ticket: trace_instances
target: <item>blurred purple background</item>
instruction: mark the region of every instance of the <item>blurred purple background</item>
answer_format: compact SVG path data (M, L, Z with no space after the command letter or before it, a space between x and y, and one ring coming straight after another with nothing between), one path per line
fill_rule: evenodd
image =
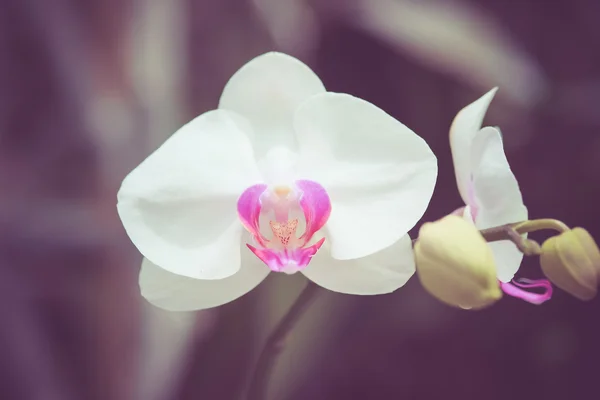
M140 298L136 280L141 258L124 233L115 211L116 192L124 175L187 120L214 107L229 76L251 58L274 48L299 57L318 73L329 90L354 94L378 105L425 138L439 158L440 172L436 192L424 220L435 220L459 206L448 142L448 130L455 113L496 85L501 89L485 120L502 128L507 154L521 187L532 218L554 217L572 226L584 226L600 240L600 27L600 3L593 0L522 0L518 2L460 0L0 0L0 400L145 400L240 399L261 343L303 286L302 276L271 276L253 292L226 306L198 313L171 314L151 307ZM596 399L599 393L600 299L583 304L558 289L552 302L536 307L509 297L483 312L452 310L428 296L415 278L394 294L375 297L356 297L324 292L293 335L272 380L272 399ZM529 277L541 275L536 259L527 259L522 268Z

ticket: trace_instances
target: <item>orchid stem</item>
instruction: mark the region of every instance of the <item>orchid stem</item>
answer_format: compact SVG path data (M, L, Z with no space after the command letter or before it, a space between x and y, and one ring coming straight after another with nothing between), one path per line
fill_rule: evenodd
M533 240L522 237L520 233L515 229L514 224L509 224L500 226L479 231L487 242L493 242L503 240L509 240L514 243L519 250L525 255L537 255L541 254L541 248L539 244Z
M557 231L562 233L570 228L567 225L560 221L552 219L538 219L519 222L482 230L480 232L483 237L489 242L504 240L511 240L523 254L528 256L541 254L541 247L536 241L522 237L522 234L533 232L540 230L549 229Z
M513 242L522 253L527 256L536 255L540 255L542 251L539 243L533 240L521 237L524 234L547 229L556 231L560 233L564 232L570 229L566 224L558 220L552 219L538 219L536 220L530 220L507 224L491 228L480 230L480 233L487 242L493 242L507 240ZM413 245L418 240L413 239Z
M570 229L567 225L562 222L558 220L552 219L539 219L535 220L531 220L518 223L512 224L514 229L521 234L540 230L549 229L557 231L561 233L569 230Z
M317 297L317 294L321 291L319 287L311 281L307 279L307 284L287 313L277 325L274 330L268 338L258 358L252 377L247 397L248 400L267 400L268 388L272 372L280 355L285 347L286 341L293 329L304 314Z

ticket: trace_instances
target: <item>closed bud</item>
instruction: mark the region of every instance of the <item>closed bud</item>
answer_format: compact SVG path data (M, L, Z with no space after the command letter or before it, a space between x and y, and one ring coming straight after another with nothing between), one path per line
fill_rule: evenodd
M596 296L600 273L600 251L590 234L584 228L576 228L564 232L545 241L542 246L542 253L540 257L541 266L544 273L555 285L581 300L585 301L590 300Z
M460 217L453 215L449 215L438 221L424 224L420 229L418 238L414 248L417 273L422 284L429 293L443 302L453 306L468 309L477 309L489 306L501 298L502 294L499 286L494 258L490 247L485 240L474 226Z

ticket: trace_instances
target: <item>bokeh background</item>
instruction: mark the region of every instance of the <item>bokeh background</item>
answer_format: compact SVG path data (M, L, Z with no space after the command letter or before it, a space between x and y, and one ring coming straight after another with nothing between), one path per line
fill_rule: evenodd
M168 313L149 306L138 294L137 275L141 258L126 236L115 212L116 192L124 175L188 119L215 107L227 78L250 58L270 50L280 50L301 58L319 74L329 90L350 93L373 102L423 136L439 158L439 181L425 220L434 220L459 207L448 142L448 129L456 112L495 86L501 87L485 120L502 128L507 153L532 217L554 217L572 226L584 226L600 240L600 26L600 3L594 0L218 0L0 0L0 400L152 400L241 399L262 341L303 287L303 276L271 276L252 293L217 309L194 313ZM600 392L600 300L583 303L558 290L552 301L538 307L508 297L485 311L471 312L452 309L430 297L415 278L395 293L376 297L353 297L324 291L290 338L271 383L271 399L326 399L597 399ZM525 261L521 273L533 278L541 275L536 259Z

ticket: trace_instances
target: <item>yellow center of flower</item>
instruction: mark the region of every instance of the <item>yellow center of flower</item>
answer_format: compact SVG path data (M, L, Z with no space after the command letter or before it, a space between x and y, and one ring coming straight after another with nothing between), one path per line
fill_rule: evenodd
M273 233L273 238L279 242L283 247L287 247L290 243L290 239L295 237L296 230L298 225L298 219L293 219L283 223L272 221L269 222L271 229Z
M291 188L288 186L278 185L273 188L273 192L280 198L282 198L287 197L290 192L291 192Z

